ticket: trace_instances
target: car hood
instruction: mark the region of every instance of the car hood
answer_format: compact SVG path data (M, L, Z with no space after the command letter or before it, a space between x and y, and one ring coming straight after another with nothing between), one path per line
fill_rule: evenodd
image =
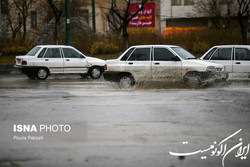
M105 61L101 59L97 58L91 57L86 56L86 58L87 62L91 65L97 65L104 66L105 65Z
M225 66L219 64L205 61L197 59L193 59L191 60L183 60L183 65L194 65L205 66L209 66L220 67L220 68Z
M106 62L103 60L98 58L90 57L86 56L86 59L89 61L95 61Z

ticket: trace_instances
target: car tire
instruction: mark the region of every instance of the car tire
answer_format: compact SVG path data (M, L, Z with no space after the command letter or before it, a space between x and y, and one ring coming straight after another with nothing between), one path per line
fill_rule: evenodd
M39 80L43 80L47 79L47 78L49 74L48 70L44 68L39 68L37 71L37 79Z
M99 79L101 76L103 72L100 67L91 67L88 73L91 78L94 79Z
M135 81L133 76L128 74L122 74L119 78L119 87L121 88L125 88L125 89L133 87L135 85Z

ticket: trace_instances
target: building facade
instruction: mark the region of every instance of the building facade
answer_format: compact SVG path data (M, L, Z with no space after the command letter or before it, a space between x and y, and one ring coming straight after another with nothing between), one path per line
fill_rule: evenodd
M147 0L148 3L154 4L154 10L153 14L154 22L154 26L153 28L155 33L163 34L165 27L209 27L213 25L213 23L211 20L212 16L207 15L205 12L199 12L197 9L197 4L199 1L204 2L214 1L212 0L203 0L205 1L197 0ZM111 7L112 0L71 0L71 17L77 17L84 18L89 27L93 30L93 20L95 20L96 33L104 34L111 31L109 24L106 17ZM53 13L49 15L47 11L51 10L45 0L41 1L34 1L28 10L28 14L26 24L27 32L35 34L39 34L53 18ZM1 5L2 23L3 31L7 32L11 32L13 28L17 28L20 21L20 13L16 8L13 3L14 0L1 0ZM229 11L228 0L217 0L217 6L221 17L227 17L227 12ZM117 0L117 6L122 10L126 8L126 2L123 0ZM57 6L60 10L64 11L64 0L57 0ZM236 11L235 5L237 1L231 0L234 4L230 6L234 6L233 11L230 7L230 14L233 16L236 16ZM131 0L131 3L140 3L142 0ZM95 2L95 12L93 15L92 2ZM12 21L12 27L10 25L10 21ZM24 31L21 27L19 31ZM141 27L138 27L139 32ZM22 0L16 0L19 1L24 1ZM95 19L93 19L94 15Z
M160 3L160 31L162 34L166 26L167 27L209 27L213 26L213 18L219 17L223 19L223 18L230 17L236 17L237 15L237 8L234 7L238 5L237 4L236 1L232 0L216 0L218 1L210 0L161 0ZM225 23L221 22L221 26L223 27Z

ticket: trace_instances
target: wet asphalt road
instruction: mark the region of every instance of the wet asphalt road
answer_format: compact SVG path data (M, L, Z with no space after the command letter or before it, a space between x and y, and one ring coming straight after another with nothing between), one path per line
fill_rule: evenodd
M222 86L217 85L202 89L193 89L171 84L163 88L154 83L146 87L138 87L130 89L120 89L116 84L107 82L102 79L98 80L82 79L78 76L53 76L44 81L30 80L20 74L0 74L0 123L1 127L0 140L0 167L13 166L28 167L41 166L62 167L66 166L103 167L200 167L217 167L222 166L223 153L212 156L213 149L182 157L170 155L170 151L178 153L188 153L209 148L215 141L220 142L227 137L241 129L237 134L223 143L227 148L224 162L226 167L242 167L250 166L250 158L246 151L243 156L235 157L239 148L228 151L242 141L242 148L250 142L250 82L235 82ZM79 136L59 137L55 133L56 140L30 141L15 141L9 136L10 130L5 125L12 127L15 123L19 124L50 123L58 123L79 124L78 128Z

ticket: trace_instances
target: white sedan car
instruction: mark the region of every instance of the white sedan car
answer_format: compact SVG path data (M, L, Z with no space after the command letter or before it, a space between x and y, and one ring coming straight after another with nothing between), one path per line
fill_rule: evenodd
M201 60L203 60L218 63L223 65L226 67L226 71L232 74L232 76L246 76L250 78L250 45L222 45L220 46L215 46L208 50L201 58Z
M86 56L76 49L74 47L61 45L40 45L33 48L27 55L23 56L16 56L16 63L14 67L19 69L31 79L35 79L44 80L51 74L79 74L83 77L89 76L94 79L98 79L103 74L104 70L105 61L100 59L89 57Z
M168 45L140 45L138 46L133 46L126 50L118 59L112 60L107 60L105 66L106 70L104 74L105 80L117 82L121 85L128 85L133 86L137 82L148 80L168 80L172 81L179 80L183 80L188 83L197 85L198 86L207 81L214 80L226 80L228 76L227 72L224 72L224 66L219 64L199 60L182 48L178 46Z

